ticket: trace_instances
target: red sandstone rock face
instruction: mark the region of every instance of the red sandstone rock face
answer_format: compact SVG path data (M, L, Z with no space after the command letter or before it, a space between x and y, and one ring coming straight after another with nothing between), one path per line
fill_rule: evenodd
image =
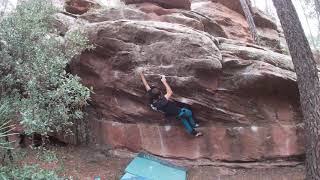
M216 37L222 37L239 40L246 42L252 42L251 36L245 18L240 14L219 3L215 3L208 1L203 2L194 2L192 5L192 11L188 11L179 9L166 9L155 4L151 3L146 3L134 4L120 9L103 10L96 12L90 12L83 15L79 18L87 20L90 22L99 22L109 20L123 19L138 20L147 20L165 22L181 24L199 30L207 32ZM260 22L257 25L261 38L263 44L273 49L280 51L280 36L273 21L264 15L259 11L254 9L255 20Z
M93 88L92 101L88 109L92 144L110 145L115 148L126 148L135 152L143 150L157 155L174 158L222 160L220 161L248 161L291 157L303 154L303 137L300 126L302 117L299 108L296 78L290 57L250 43L250 37L244 17L235 11L219 3L209 2L195 2L192 6L194 12L178 9L167 9L152 3L135 4L124 7L87 12L74 21L60 14L57 18L57 22L62 27L60 31L67 36L69 31L73 31L80 25L81 29L96 46L95 50L87 51L71 63L71 71L81 77L84 84ZM164 127L164 119L162 115L151 110L146 103L145 90L136 72L143 69L149 82L162 87L159 74L165 74L174 91L174 100L192 109L206 135L196 140L186 133L179 121L172 120ZM275 40L277 32L272 23L261 15L255 16L262 21L259 29L268 40Z
M73 61L71 65L72 72L80 76L84 84L93 87L91 117L92 140L99 144L106 144L131 150L137 152L143 150L162 156L194 159L203 158L208 158L212 160L246 161L295 156L303 154L302 135L296 124L301 122L298 100L298 92L292 63L289 57L258 46L224 38L215 38L206 33L177 24L151 21L117 20L83 25L82 29L96 46L95 50L83 53L79 59ZM150 110L144 98L145 91L136 71L141 68L145 70L146 78L153 84L157 84L161 87L159 74L165 74L175 93L174 99L193 109L196 117L203 126L203 130L206 134L204 138L194 139L186 134L180 122L170 121L170 130L157 123L164 124L163 116Z
M249 127L237 126L230 127L222 126L206 126L200 129L204 131L205 135L201 138L192 138L180 127L171 125L163 126L147 124L143 123L131 124L107 121L98 121L94 120L90 122L91 127L96 128L92 135L96 144L110 144L115 148L126 148L134 152L138 152L142 150L165 157L190 159L194 160L204 158L208 158L214 161L220 160L227 161L251 161L267 159L285 158L296 155L301 155L304 151L302 130L294 125L287 125L271 124L267 126L247 126Z
M101 10L97 12L89 12L85 14L80 16L80 18L90 22L100 22L104 21L124 19L135 20L146 20L163 22L167 22L175 24L179 24L194 28L195 29L207 32L213 36L224 37L228 37L224 31L217 22L213 21L207 17L203 15L199 14L195 12L176 9L165 9L161 7L151 3L143 3L139 4L131 5L120 9Z
M154 83L161 85L157 74L164 74L168 76L168 80L172 85L177 95L175 99L191 104L199 119L203 121L212 121L247 124L266 120L261 115L264 106L274 106L277 102L259 106L257 100L274 94L274 101L278 98L284 99L293 108L285 110L293 120L298 122L300 118L297 113L297 102L289 100L297 96L296 78L293 72L293 66L289 57L251 45L225 39L216 39L206 34L183 26L166 23L137 21L125 21L108 21L101 23L84 26L91 41L98 45L95 51L83 54L79 60L73 63L73 71L82 77L86 85L92 86L98 93L93 94L94 101L97 105L96 110L105 115L106 119L120 121L129 121L133 122L155 114L149 112L148 107L143 105L143 88L140 80L135 73L139 68L144 68L147 77ZM287 117L277 116L272 121L277 121ZM128 100L127 94L131 96Z
M269 17L266 15L260 10L256 8L251 8L253 17L254 17L254 20L257 27L263 28L267 28L277 30L277 26L275 22Z
M91 7L95 6L99 6L95 1L87 0L66 0L65 3L65 7L66 11L71 13L74 14L82 14L88 11Z
M183 9L190 10L191 3L190 0L122 0L127 4L131 4L148 3L153 3L158 5L164 8L171 9L175 8L178 9Z
M226 35L221 37L226 37L232 39L239 40L247 42L252 42L251 35L245 18L242 14L241 6L238 1L209 1L202 1L204 0L192 3L192 10L206 16L219 25L225 33ZM265 15L259 10L255 8L251 8L257 29L263 45L270 47L275 50L280 50L280 35L277 29L277 25L269 17Z
M206 1L202 2L192 3L192 10L206 16L219 24L226 33L228 38L235 39L240 39L247 42L252 42L252 41L248 27L248 23L247 25L245 18L242 15L235 11L219 3L214 3L209 1Z
M126 0L126 4L131 4L129 8L123 8L119 11L114 9L110 10L103 10L98 13L96 12L87 14L81 18L91 21L100 21L103 19L122 19L120 18L158 21L182 24L200 30L205 31L214 36L229 38L248 42L252 42L252 40L245 17L244 17L239 0L232 1L218 0L193 0L192 7L189 0L172 1L162 0ZM281 51L281 44L280 40L284 41L277 29L277 26L271 19L255 8L251 8L258 31L261 37L261 42L265 45L277 51ZM81 0L71 0L65 2L65 7L67 11L76 14L82 14L86 12L93 6L100 7L95 1ZM183 9L189 10L191 6L192 11L184 11ZM95 17L91 16L98 16L99 20Z
M244 14L240 3L240 0L211 0L212 2L219 3L225 6L234 11L235 11L240 14ZM250 1L248 1L246 2L250 5L251 4Z

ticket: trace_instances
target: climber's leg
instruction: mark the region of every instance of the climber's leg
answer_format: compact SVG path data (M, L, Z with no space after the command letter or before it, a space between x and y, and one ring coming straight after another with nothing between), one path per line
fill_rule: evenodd
M180 111L179 115L178 115L182 122L188 133L192 133L194 130L191 124L189 123L187 114L185 113L187 112L183 107Z
M193 128L195 128L199 127L199 124L195 123L195 122L192 116L191 117L190 116L188 120L190 124Z
M192 111L186 108L182 108L181 111L183 111L188 120L188 121L192 128L196 128L199 127L199 123L198 125L194 120L193 116Z
M196 137L204 135L199 131L196 131L192 126L190 123L190 120L187 120L191 118L192 116L192 112L190 110L183 108L182 108L180 112L179 117L182 121L182 122L188 133L189 133L195 136ZM194 122L193 118L192 121ZM188 115L190 116L189 118Z
M194 130L188 121L185 117L180 117L184 126L188 133L192 134Z

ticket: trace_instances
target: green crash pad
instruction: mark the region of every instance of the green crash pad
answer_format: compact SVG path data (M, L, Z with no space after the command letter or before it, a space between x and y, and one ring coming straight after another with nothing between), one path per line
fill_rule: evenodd
M135 175L135 176L144 178L147 180L186 180L187 174L185 169L171 164L164 161L153 156L146 154L142 154L142 153L132 160L125 170L125 172L131 175Z

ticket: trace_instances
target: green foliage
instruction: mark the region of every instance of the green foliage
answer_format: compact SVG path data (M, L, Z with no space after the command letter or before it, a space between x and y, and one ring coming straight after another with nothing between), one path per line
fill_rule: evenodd
M83 118L83 114L82 110L90 96L90 90L79 83L80 78L65 71L66 66L74 56L80 54L84 49L89 48L87 39L82 36L79 31L70 32L66 38L59 37L57 31L52 24L54 20L53 16L57 11L48 0L29 0L21 2L14 12L4 18L0 25L0 82L2 89L0 98L7 97L16 97L17 101L13 104L17 113L14 113L16 119L18 119L28 133L36 132L44 135L50 132L56 132L68 129L74 120Z
M41 160L41 161L50 163L55 162L59 161L58 160L57 156L55 152L50 150L45 150L46 149L42 150L39 150L37 153L37 159Z
M65 168L63 159L63 155L60 159L52 148L52 150L48 150L41 148L37 148L30 151L23 149L16 149L12 151L15 160L5 163L5 166L1 166L4 164L0 164L0 176L0 180L59 180L66 179L71 180L74 178L71 176L66 177L65 172ZM21 164L21 162L25 162L26 158L28 159L34 157L38 159L37 163L33 163L32 165ZM49 165L50 169L43 168L43 164L54 163L54 166ZM53 169L52 167L57 167Z
M0 152L2 148L3 149L11 149L10 144L12 142L7 141L9 136L14 134L12 132L12 131L14 127L9 123L11 123L10 119L11 113L12 115L12 110L9 103L10 103L8 100L4 99L2 100L0 100Z
M61 180L64 178L59 178L55 171L51 170L40 169L38 165L26 165L22 168L12 167L7 166L5 167L0 167L0 179L3 180Z
M12 155L14 159L13 161L15 162L19 162L26 159L28 155L28 151L27 148L20 148L12 150Z

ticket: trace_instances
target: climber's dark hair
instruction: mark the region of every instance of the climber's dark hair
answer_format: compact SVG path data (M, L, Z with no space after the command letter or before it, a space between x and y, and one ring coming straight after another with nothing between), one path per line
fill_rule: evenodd
M155 86L151 86L148 95L149 93L149 100L151 104L152 102L152 101L160 98L162 94L161 90L157 87Z

